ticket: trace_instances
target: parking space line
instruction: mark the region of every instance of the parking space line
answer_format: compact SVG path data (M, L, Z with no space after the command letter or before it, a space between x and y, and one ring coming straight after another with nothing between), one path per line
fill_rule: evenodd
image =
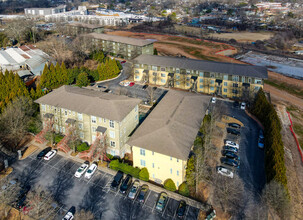
M145 201L144 202L142 207L144 207L151 193L151 190L150 192L149 190L148 195Z
M186 212L185 217L187 217L190 207L188 204Z
M168 196L168 199L164 208L162 215L163 216L168 205L170 198ZM171 216L167 214L167 215L171 217Z

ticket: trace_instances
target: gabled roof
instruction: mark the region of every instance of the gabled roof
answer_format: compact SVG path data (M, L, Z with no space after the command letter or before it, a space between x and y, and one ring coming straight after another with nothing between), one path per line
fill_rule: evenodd
M128 37L119 36L107 34L89 33L91 34L87 34L86 36L89 36L93 38L98 39L110 41L115 42L128 44L138 46L143 46L148 45L153 43L153 41L141 39Z
M44 96L35 101L36 103L49 105L66 109L80 113L88 114L88 115L105 118L111 120L118 121L122 121L141 101L140 99L130 98L126 96L120 96L106 93L99 91L65 85L57 89L56 89Z
M267 68L259 66L240 64L220 62L208 61L202 60L198 60L186 58L181 58L164 56L150 55L143 54L134 59L134 63L145 64L166 67L173 67L183 69L197 70L204 71L220 73L232 75L235 75L251 77L266 79L268 78Z
M155 108L147 117L130 138L128 142L129 145L138 147L183 160L187 160L192 146L200 127L210 100L209 96L185 92L170 90Z

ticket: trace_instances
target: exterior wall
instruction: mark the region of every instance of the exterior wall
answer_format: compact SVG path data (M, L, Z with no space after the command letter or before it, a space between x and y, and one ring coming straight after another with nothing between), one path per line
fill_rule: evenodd
M142 64L134 64L134 81L143 81L152 84L169 87L169 86L173 87L187 90L191 89L202 93L222 95L223 97L234 98L239 98L244 97L255 94L260 88L263 88L264 80L256 78L233 75L229 75L225 74L208 72L202 70L198 71L197 70L181 69L176 68L172 67L167 67L153 66ZM170 82L170 78L169 73L175 75L171 79L171 85ZM196 81L191 77L197 77ZM243 83L247 83L245 84L249 86L244 86ZM220 83L216 80L223 81Z
M91 28L79 26L75 26L69 25L67 26L68 34L71 35L75 36L77 35L86 34L94 32L99 33L103 33L104 29L105 28L99 27L101 28Z
M150 180L163 184L166 179L171 178L175 183L177 187L185 180L185 171L186 161L179 159L148 150L134 146L132 147L133 157L133 166L141 168L145 167L149 170Z
M107 128L106 134L108 147L107 148L107 152L113 155L123 157L121 150L127 140L128 136L137 125L139 122L138 117L138 106L133 109L121 122L115 121L111 121L105 118L95 117L90 115L78 113L67 109L59 108L54 106L44 105L40 104L40 109L42 120L45 113L52 113L54 116L54 128L57 133L65 134L65 128L66 124L65 122L68 118L77 120L75 124L81 140L92 144L97 134L96 130L98 126L101 126Z

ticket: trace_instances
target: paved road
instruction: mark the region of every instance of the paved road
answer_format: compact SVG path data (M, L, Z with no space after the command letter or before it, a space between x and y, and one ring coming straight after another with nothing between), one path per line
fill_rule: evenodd
M33 188L39 184L49 190L59 203L61 205L54 207L55 215L54 219L60 219L71 206L75 206L76 210L83 209L92 211L96 219L141 219L175 219L175 212L179 202L170 197L163 213L161 213L155 210L155 205L159 194L153 191L149 191L145 204L141 204L136 200L131 200L117 191L113 191L110 186L113 176L102 171L98 170L90 180L87 180L82 177L79 179L74 177L74 173L81 164L70 159L66 159L60 155L57 155L49 161L42 160L38 161L35 158L38 152L24 160L18 161L12 165L14 170L10 177L19 179L25 185L30 184ZM187 206L185 219L197 219L199 209L189 206Z

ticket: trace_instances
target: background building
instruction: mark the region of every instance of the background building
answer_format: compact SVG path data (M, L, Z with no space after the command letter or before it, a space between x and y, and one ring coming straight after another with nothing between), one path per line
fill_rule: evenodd
M99 25L95 25L83 23L76 23L72 22L74 23L69 23L67 26L69 36L70 35L74 35L74 36L82 34L95 33L103 33L104 31L104 27Z
M185 170L187 161L195 139L200 127L210 100L210 98L199 94L170 90L155 108L147 117L134 133L131 137L127 144L132 145L133 161L133 167L147 167L150 175L150 179L159 183L163 183L166 179L171 178L176 184L178 187L185 179Z
M50 8L26 8L24 9L25 15L37 15L42 16L55 14L62 13L66 11L66 5L61 5L56 7Z
M122 156L130 150L124 148L124 144L128 139L129 135L139 123L138 114L138 105L142 100L127 97L125 96L120 96L92 90L70 86L63 86L38 99L36 102L40 104L41 118L53 120L53 126L56 132L69 135L68 129L71 125L79 132L79 136L82 141L92 144L96 138L98 132L106 133L107 138L107 152L113 155L124 157ZM47 124L43 122L43 127L47 126Z
M174 87L182 89L191 90L209 94L216 94L224 97L235 98L248 98L256 93L259 89L263 87L264 81L268 76L266 67L239 64L218 62L171 57L147 55L141 55L134 60L134 80L168 87Z
M114 56L117 56L129 59L132 59L142 54L153 54L153 43L152 41L134 38L118 36L114 35L104 34L91 33L84 36L88 38L89 39L91 39L94 45L95 45L104 51L109 53Z

